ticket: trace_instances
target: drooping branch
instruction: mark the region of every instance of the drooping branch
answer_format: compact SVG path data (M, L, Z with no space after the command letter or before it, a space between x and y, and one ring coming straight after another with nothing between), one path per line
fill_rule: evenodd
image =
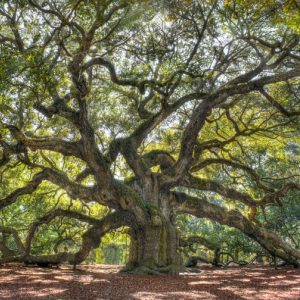
M86 202L97 201L106 204L109 199L105 199L99 195L94 195L95 191L93 187L86 187L70 180L63 172L49 168L45 168L45 169L38 173L33 176L32 180L27 183L24 187L17 189L4 198L0 202L0 210L15 202L19 197L23 195L27 195L33 193L44 180L50 181L61 188L65 190L70 197L74 199L79 199Z
M99 247L102 236L111 231L119 228L123 226L134 226L134 216L128 212L115 212L110 214L99 220L82 214L77 212L58 209L48 213L33 223L29 231L26 241L26 255L20 260L32 263L57 263L68 262L72 264L78 264L84 260L92 249ZM59 253L54 255L36 256L30 255L31 242L38 227L43 224L47 224L57 217L68 217L93 225L82 235L82 245L80 250L76 253Z
M10 258L16 255L15 251L11 249L7 246L5 242L1 241L0 242L0 251L2 258Z
M251 238L256 241L264 248L273 255L278 257L296 266L299 266L300 255L300 251L291 247L288 243L281 239L278 235L271 231L248 220L242 213L237 210L228 210L225 208L211 203L204 199L195 198L182 193L175 193L178 203L177 212L190 214L200 218L207 218L218 222L222 224L237 228Z
M88 223L89 224L93 226L98 226L102 224L99 220L80 213L73 211L60 209L56 209L52 211L51 211L35 221L31 226L28 232L28 234L26 240L25 248L26 250L26 254L29 255L30 253L31 242L33 238L36 231L41 225L50 223L52 220L58 217L66 217L76 219L82 222Z
M197 235L193 235L188 237L184 239L180 239L179 244L180 247L187 247L193 252L197 252L191 247L195 244L199 244L210 250L214 251L214 258L211 260L204 258L206 257L198 256L189 256L188 260L185 265L187 266L185 267L195 267L199 261L211 264L215 266L219 266L221 265L219 260L220 256L221 247L214 243L208 240L207 239Z
M41 171L33 176L32 180L25 186L17 189L7 196L0 201L0 209L2 209L10 205L16 201L18 197L22 196L23 195L27 195L33 193L41 183L41 182L47 178L47 172L45 171Z
M225 186L215 181L197 177L193 176L188 176L183 180L182 181L181 186L185 186L186 187L200 190L209 191L215 192L221 195L230 199L237 200L251 207L260 205L259 201L256 200L252 198L249 194L240 192L232 188L225 187Z
M189 247L190 250L194 250L193 252L196 252L192 247L195 244L199 244L210 250L212 250L214 253L213 259L209 259L205 257L201 256L189 256L187 261L185 265L188 267L194 267L197 265L198 261L210 264L217 267L224 267L229 265L233 263L237 265L246 265L252 263L256 257L249 261L250 262L236 260L232 254L228 252L223 251L220 246L200 236L195 235L189 237L185 239L181 239L180 242L180 247ZM221 261L221 257L225 255L231 258L232 259L227 262Z
M66 242L70 242L76 245L77 245L77 244L74 239L75 238L73 238L69 236L65 237L63 237L58 239L54 245L53 247L53 251L56 253L60 252L57 250L59 250L59 246Z
M124 212L115 212L104 217L99 223L88 230L83 236L83 245L80 251L75 254L74 263L79 263L83 261L89 253L91 249L99 247L100 241L102 236L111 231L119 228L125 226L130 226L135 227L135 221L133 216L131 213L122 211Z
M267 189L267 194L260 199L255 199L247 193L236 190L232 188L227 187L216 181L211 180L193 176L189 175L184 178L181 182L181 185L190 188L206 191L211 191L228 198L239 201L245 204L250 207L254 207L263 206L270 204L281 205L281 199L291 190L300 190L300 186L295 183L287 183L281 188L277 190L271 189Z

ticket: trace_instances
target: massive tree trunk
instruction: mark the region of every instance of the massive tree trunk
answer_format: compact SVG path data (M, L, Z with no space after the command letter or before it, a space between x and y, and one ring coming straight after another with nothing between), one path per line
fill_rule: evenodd
M136 273L144 273L155 274L161 272L175 274L179 272L183 267L182 259L177 252L179 245L179 234L175 226L174 217L170 203L168 194L160 193L156 178L150 178L152 179L142 185L135 186L135 188L143 199L143 202L146 203L147 209L147 213L145 214L144 223L133 227L131 231L131 239L129 261L126 270Z
M159 225L157 224L150 223L133 231L131 235L131 239L129 261L127 268L128 271L132 271L136 273L146 273L153 274L163 272L174 274L178 273L182 268L182 261L180 256L177 252L179 241L179 237L175 226L170 221L166 221Z

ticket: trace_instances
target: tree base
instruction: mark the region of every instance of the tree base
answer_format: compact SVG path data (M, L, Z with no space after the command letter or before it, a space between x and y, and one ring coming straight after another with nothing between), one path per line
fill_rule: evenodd
M188 272L188 270L186 267L173 264L172 264L165 266L158 266L143 264L127 264L121 271L129 274L148 275L164 275L162 274L169 275L179 275L179 273L184 272Z

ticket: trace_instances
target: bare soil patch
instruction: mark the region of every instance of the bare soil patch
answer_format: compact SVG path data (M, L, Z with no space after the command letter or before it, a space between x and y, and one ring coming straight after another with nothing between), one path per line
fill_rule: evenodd
M104 265L80 266L75 272L69 267L63 266L59 269L49 269L26 267L19 265L0 266L0 299L38 299L42 300L47 299L59 300L64 299L72 300L79 299L91 300L112 299L164 299L206 299L263 299L267 300L280 299L300 299L300 270L286 267L275 270L274 268L258 266L244 267L229 267L224 269L204 267L204 272L200 274L172 276L143 276L118 273L120 267Z

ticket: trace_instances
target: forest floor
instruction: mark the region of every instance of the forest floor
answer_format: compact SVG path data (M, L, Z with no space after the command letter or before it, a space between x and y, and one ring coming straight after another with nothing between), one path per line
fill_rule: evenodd
M66 299L71 300L82 299L86 300L119 299L129 300L136 299L146 300L171 299L194 299L262 299L268 300L279 299L300 299L300 270L286 267L282 267L276 271L274 268L261 266L217 268L202 267L202 274L196 274L172 276L150 276L130 275L118 272L121 267L104 265L80 266L75 272L69 266L62 266L58 269L51 269L28 267L21 265L5 265L0 267L0 299L11 299L16 300L20 299L55 300Z

